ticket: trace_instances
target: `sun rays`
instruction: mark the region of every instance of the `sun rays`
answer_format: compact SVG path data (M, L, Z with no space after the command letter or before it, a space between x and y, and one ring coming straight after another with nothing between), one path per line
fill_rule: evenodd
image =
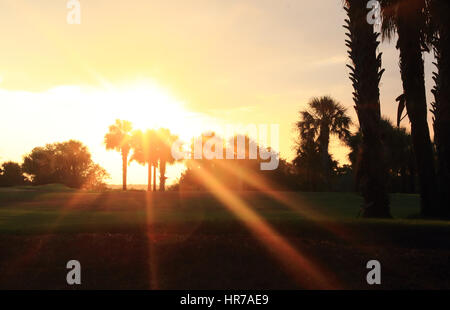
M202 169L197 169L195 173L198 173L204 184L218 200L246 226L257 240L261 242L266 248L291 274L298 283L307 288L334 289L339 288L338 284L315 263L309 259L295 248L276 231L246 203L235 193L228 189L215 179L215 177Z

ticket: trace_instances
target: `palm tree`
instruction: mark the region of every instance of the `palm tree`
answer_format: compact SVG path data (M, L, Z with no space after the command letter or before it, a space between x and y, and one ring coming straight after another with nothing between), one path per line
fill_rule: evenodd
M424 73L424 63L422 55L423 51L427 51L426 42L427 0L381 0L383 22L382 27L383 39L391 40L396 32L398 36L397 47L400 52L400 70L403 87L404 102L411 125L411 132L419 177L421 197L421 213L425 216L435 215L438 208L436 202L436 191L437 187L432 145L427 120L427 106Z
M324 174L326 182L329 189L331 178L331 158L329 152L329 145L330 135L336 135L339 139L344 140L349 136L349 127L351 123L351 119L346 113L346 108L339 104L332 98L328 96L318 98L318 97L313 98L308 104L308 109L300 112L301 119L297 124L300 134L302 140L311 138L315 140L317 134L317 143L319 147L319 153L321 160L322 171ZM310 137L311 133L314 136Z
M122 156L123 184L123 190L126 191L127 189L127 174L128 158L131 147L131 136L132 126L131 122L117 119L114 124L109 127L109 131L105 136L104 141L107 150L114 150L120 152Z
M450 10L450 2L447 0L430 0L430 16L429 21L431 24L431 42L434 48L437 70L434 74L435 87L432 91L434 95L435 101L432 105L433 107L432 111L434 115L433 123L435 136L434 139L436 146L438 162L438 177L442 211L448 215L450 214L450 191L448 191L450 184L450 20L447 15Z
M152 167L156 167L158 158L156 146L156 132L153 130L147 130L145 133L140 130L138 130L133 133L132 140L133 155L131 156L130 161L135 161L142 165L148 165L148 184L147 190L151 192L152 178ZM156 172L154 170L154 175Z
M157 154L159 160L160 182L159 191L165 191L165 183L167 178L165 176L167 164L172 164L175 162L175 158L172 155L171 149L173 144L179 138L176 136L171 134L170 130L165 128L159 128L156 133L157 139L156 137L157 143Z
M355 107L363 137L360 158L361 165L360 170L361 179L360 188L365 202L361 213L362 217L390 217L389 200L386 185L388 177L387 169L384 162L382 148L380 126L380 116L379 83L384 71L381 67L381 54L377 53L379 33L374 32L374 26L369 24L366 19L368 11L366 7L368 1L362 0L346 0L344 7L348 16L345 27L348 31L346 45L349 49L348 53L353 65L347 65L350 70L350 78L353 84L354 92L353 92Z

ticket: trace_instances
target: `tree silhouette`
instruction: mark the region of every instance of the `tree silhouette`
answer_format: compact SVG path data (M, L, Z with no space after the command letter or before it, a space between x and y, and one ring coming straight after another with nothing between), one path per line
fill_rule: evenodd
M421 213L426 216L438 215L437 192L437 186L432 145L427 120L427 106L425 85L423 51L428 51L426 37L427 33L426 22L428 17L427 12L426 0L381 0L383 22L382 27L383 39L391 40L396 32L398 38L396 47L400 52L400 70L403 86L404 102L411 124L411 132L420 183L421 201Z
M22 185L26 184L26 178L24 177L22 169L20 164L10 161L2 164L0 168L0 187L6 187Z
M295 168L285 160L279 158L279 164L277 169L261 171L261 163L267 161L266 156L261 156L262 152L279 157L279 155L268 147L264 147L253 140L247 135L237 134L227 139L222 138L212 131L206 131L192 141L191 146L191 158L187 162L187 168L181 176L178 184L174 188L181 190L208 190L208 186L206 186L203 171L210 175L228 189L240 191L245 190L260 190L262 189L254 184L267 185L273 190L289 190L298 189L297 177L295 174ZM202 150L206 149L210 151L211 158L203 154L202 158L194 158L195 143L201 143Z
M122 156L123 184L123 190L126 191L127 189L127 173L128 159L129 153L131 149L131 138L132 126L131 122L117 119L114 124L109 127L109 131L105 136L104 141L107 150L114 150L120 152Z
M361 161L360 173L361 173L360 189L364 198L364 204L361 215L365 217L390 217L389 200L386 186L388 175L383 156L380 127L380 114L379 83L384 70L381 69L381 54L377 53L379 34L374 31L374 26L369 24L366 19L368 11L366 7L368 1L356 0L346 0L344 7L348 16L345 27L348 31L346 45L349 49L348 53L353 65L347 65L350 70L350 78L354 87L353 98L362 134Z
M25 156L22 166L22 171L29 175L34 185L41 185L53 183L60 183L73 188L89 188L91 189L103 187L103 181L108 175L105 170L93 162L87 147L78 141L71 140L66 142L49 144L44 147L37 147L32 150L31 153Z
M172 164L175 162L175 158L172 155L171 149L173 144L179 138L175 135L171 134L170 130L165 128L161 128L156 131L156 141L157 156L159 160L160 182L159 191L165 191L165 183L167 178L165 176L167 164Z
M319 185L322 183L320 171L321 171L321 159L319 153L319 147L315 140L316 133L309 128L303 128L303 132L299 133L301 138L296 141L296 156L293 161L294 166L297 168L298 175L302 177L304 181L301 185L304 189L311 191L316 191L319 189Z
M300 112L301 120L296 123L300 135L300 139L305 141L305 147L312 142L318 144L318 151L321 161L321 169L329 190L331 186L331 168L332 161L329 152L329 145L330 135L334 135L344 141L349 135L349 127L351 123L351 119L346 112L346 108L339 104L332 98L328 96L319 97L314 97L308 104L308 109Z
M415 192L415 182L416 172L411 135L403 128L394 127L389 119L385 118L382 118L381 123L381 137L383 144L383 150L386 156L386 161L390 174L390 180L391 190L399 191L404 192ZM359 155L362 142L362 134L360 130L354 134L348 137L346 142L351 151L347 156L352 164L352 168L356 175L356 181L358 184L358 180L360 161ZM398 188L393 184L398 177L400 177L401 184Z
M133 154L130 159L130 161L135 161L142 165L148 165L148 183L147 190L151 192L152 178L152 167L154 168L153 171L154 178L155 180L156 168L158 165L158 153L157 136L155 130L148 130L144 132L138 130L133 132L132 141Z

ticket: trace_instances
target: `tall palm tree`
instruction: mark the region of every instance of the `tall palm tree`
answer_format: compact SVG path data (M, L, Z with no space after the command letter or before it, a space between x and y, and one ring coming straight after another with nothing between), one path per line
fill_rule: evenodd
M426 43L427 0L381 0L382 12L382 28L383 38L389 40L393 38L394 34L398 34L397 47L400 52L400 60L399 64L403 87L404 102L411 124L411 131L420 184L421 200L421 213L425 216L435 215L438 208L436 201L436 191L437 185L432 146L427 119L427 106L424 73L424 63L422 52L428 50Z
M308 104L308 109L300 112L301 119L297 124L300 133L301 139L307 139L312 132L315 140L317 134L317 143L319 147L319 153L321 160L322 171L324 174L328 187L330 187L331 169L331 158L329 152L329 145L330 135L334 135L344 141L350 135L349 128L351 120L347 113L346 108L339 104L332 98L328 96L318 98L318 97L313 98Z
M109 126L109 131L105 136L104 141L107 150L114 150L120 152L122 156L123 184L123 190L126 191L127 189L127 173L128 159L129 153L131 149L131 136L132 126L131 122L117 119L113 125Z
M436 146L438 162L438 173L439 189L441 196L441 205L443 213L450 215L450 192L448 189L450 186L450 20L448 16L450 9L450 2L447 0L430 0L429 13L430 11L429 21L431 25L431 43L433 44L436 61L435 63L437 70L434 74L435 87L432 91L434 95L435 100L432 111L434 115L433 125L435 134L434 139Z
M367 23L367 0L347 0L343 3L348 16L345 27L348 31L346 45L349 49L348 53L353 65L347 65L351 71L349 75L354 87L353 97L362 135L362 143L360 155L361 164L359 173L361 177L360 182L360 189L364 198L364 205L361 215L365 217L390 217L389 200L386 185L388 177L387 169L383 157L380 127L380 116L379 83L384 71L381 67L381 54L377 53L379 33L374 32L374 26Z
M159 191L165 191L165 183L167 178L165 176L167 164L172 164L175 162L175 158L172 155L171 149L173 144L179 138L176 136L171 134L170 130L165 128L161 128L156 131L157 140L157 144L159 164L160 178L160 182Z
M130 159L130 161L135 161L142 165L148 165L148 183L147 190L151 192L152 178L152 167L156 167L157 165L158 156L156 147L156 132L153 130L147 130L145 133L140 130L135 130L137 131L133 132L132 141L133 154ZM154 175L156 172L154 170Z

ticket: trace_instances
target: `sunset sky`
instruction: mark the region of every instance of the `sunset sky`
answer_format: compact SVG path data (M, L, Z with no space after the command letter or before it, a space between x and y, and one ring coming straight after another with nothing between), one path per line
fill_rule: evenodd
M280 155L290 160L293 156L294 123L309 99L314 96L330 95L349 108L349 112L357 125L352 98L352 88L348 76L344 30L342 26L345 16L341 0L304 1L300 0L97 0L81 0L81 25L68 25L66 0L1 0L0 8L0 162L8 160L20 161L33 147L75 138L88 146L95 161L101 164L112 176L110 183L121 183L121 159L118 153L105 151L103 138L109 126L117 118L130 120L139 128L164 126L185 139L202 132L226 124L280 124ZM398 55L394 43L382 45L384 74L381 86L382 114L394 119L396 112L395 98L402 92L398 66ZM129 171L129 184L146 184L146 169L133 163ZM345 162L347 151L338 141L332 141L331 151L336 159ZM426 57L428 101L433 99L429 92L431 85L431 56ZM175 181L180 167L168 171L169 183Z

